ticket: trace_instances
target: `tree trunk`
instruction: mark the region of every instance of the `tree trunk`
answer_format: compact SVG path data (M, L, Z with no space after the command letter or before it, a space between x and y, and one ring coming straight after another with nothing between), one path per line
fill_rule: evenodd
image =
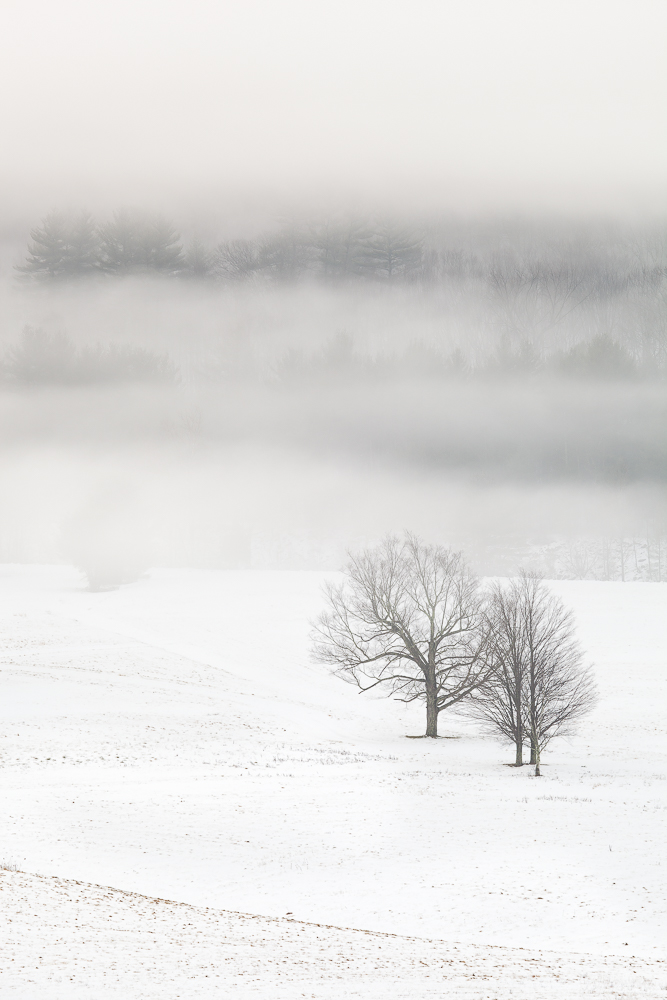
M535 776L541 776L540 763L540 750L538 745L535 752Z
M515 766L518 767L523 765L522 755L523 749L522 741L519 738L516 743L516 753Z
M427 688L427 717L426 736L436 738L438 734L437 730L438 718L438 714L436 700L435 696L431 697Z
M531 736L531 747L530 764L534 766L537 762L537 756L536 745L534 740Z
M438 719L437 696L437 690L435 674L435 670L426 673L426 701L427 715L426 736L436 738L438 734L437 729Z

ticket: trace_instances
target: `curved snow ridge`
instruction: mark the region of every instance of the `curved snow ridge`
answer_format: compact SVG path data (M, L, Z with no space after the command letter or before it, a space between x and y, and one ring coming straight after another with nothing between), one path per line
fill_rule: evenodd
M71 622L127 639L146 646L160 650L223 673L230 677L235 677L235 674L223 665L223 657L208 649L189 643L171 641L159 633L108 617L97 614L79 612L78 618L61 612L61 617L66 618Z
M89 997L95 991L142 1000L215 996L291 998L304 995L324 1000L340 1000L342 987L348 997L389 1000L441 997L443 987L455 988L457 996L477 1000L508 1000L527 991L542 998L656 998L667 986L667 964L631 956L608 956L460 943L302 921L290 914L276 917L203 907L59 877L3 870L0 874L3 957L0 985L6 994L24 998L48 995L49 1000Z

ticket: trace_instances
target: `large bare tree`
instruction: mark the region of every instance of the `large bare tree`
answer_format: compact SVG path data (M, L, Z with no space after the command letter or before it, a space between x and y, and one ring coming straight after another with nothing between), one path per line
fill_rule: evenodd
M326 586L327 608L315 623L315 658L332 666L337 675L366 691L381 686L404 702L423 701L426 706L426 737L438 737L438 713L468 697L488 677L483 622L483 601L478 582L466 565L461 554L439 546L423 544L410 533L403 538L388 537L379 546L350 557L343 584Z
M522 764L523 743L529 743L536 776L540 775L541 752L555 736L572 734L578 721L594 707L597 696L591 670L583 665L583 653L577 641L574 617L536 574L522 573L517 579L493 586L487 607L488 655L493 669L483 687L479 689L471 703L471 710L487 727L515 744L517 765Z

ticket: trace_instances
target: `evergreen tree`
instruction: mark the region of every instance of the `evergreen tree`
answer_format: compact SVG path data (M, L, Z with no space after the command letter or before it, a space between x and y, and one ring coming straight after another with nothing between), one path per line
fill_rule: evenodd
M146 215L135 211L122 210L115 213L113 219L100 229L101 247L100 259L103 269L109 273L120 274L140 273L150 271L157 271L164 274L177 273L183 269L184 261L179 235L168 222L159 217Z
M69 231L69 271L72 276L84 276L99 271L99 246L100 242L96 224L89 212L83 211L72 221Z
M298 279L309 267L313 261L314 251L309 235L297 220L288 219L283 221L281 231L263 241L259 250L259 267L267 273L280 280L291 281Z
M101 266L105 271L118 274L128 273L137 267L139 258L137 223L136 217L126 210L121 210L115 213L111 222L101 227L100 232L100 254Z
M390 281L398 277L405 276L419 268L422 262L423 240L418 234L408 228L395 226L384 222L377 229L374 234L364 241L363 250L363 270Z
M142 267L148 270L153 270L163 273L175 273L182 270L184 265L183 251L180 242L180 235L164 218L157 217L146 217L139 226L140 237L139 242L143 258Z
M212 272L212 255L204 246L199 239L195 237L191 242L185 255L184 266L184 274L188 277L202 279L210 276Z
M17 270L28 276L49 279L66 279L93 273L98 267L98 248L99 242L94 221L88 212L82 212L78 217L70 218L60 212L52 211L44 219L41 226L32 230L30 235L32 242L28 246L28 255L24 264L17 266Z
M69 236L65 216L55 211L51 211L42 222L41 228L32 229L30 235L32 242L28 246L28 257L23 265L18 265L17 270L28 275L51 278L62 277L66 272Z
M312 242L319 257L319 263L324 277L333 280L349 278L360 274L366 261L365 253L367 240L371 237L371 232L366 222L360 219L351 218L349 219L328 219L313 228Z

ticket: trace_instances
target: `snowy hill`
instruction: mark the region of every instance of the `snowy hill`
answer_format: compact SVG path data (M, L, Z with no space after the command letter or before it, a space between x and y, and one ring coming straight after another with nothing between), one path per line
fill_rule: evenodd
M531 967L540 978L540 996L598 996L657 997L667 986L664 956L667 874L663 861L667 774L664 721L667 680L667 585L563 582L552 586L577 613L581 640L596 668L601 704L573 744L557 743L545 754L543 779L506 766L513 754L452 716L441 720L442 741L406 740L424 730L421 710L357 692L308 660L308 620L320 610L322 573L158 571L115 592L90 594L74 570L64 567L4 567L0 571L3 620L0 716L0 760L4 800L0 859L21 869L0 874L5 988L14 996L56 999L105 993L136 997L209 996L339 997L342 991L360 997L440 996L445 983L463 997L528 996ZM152 920L163 921L153 938L146 929Z

